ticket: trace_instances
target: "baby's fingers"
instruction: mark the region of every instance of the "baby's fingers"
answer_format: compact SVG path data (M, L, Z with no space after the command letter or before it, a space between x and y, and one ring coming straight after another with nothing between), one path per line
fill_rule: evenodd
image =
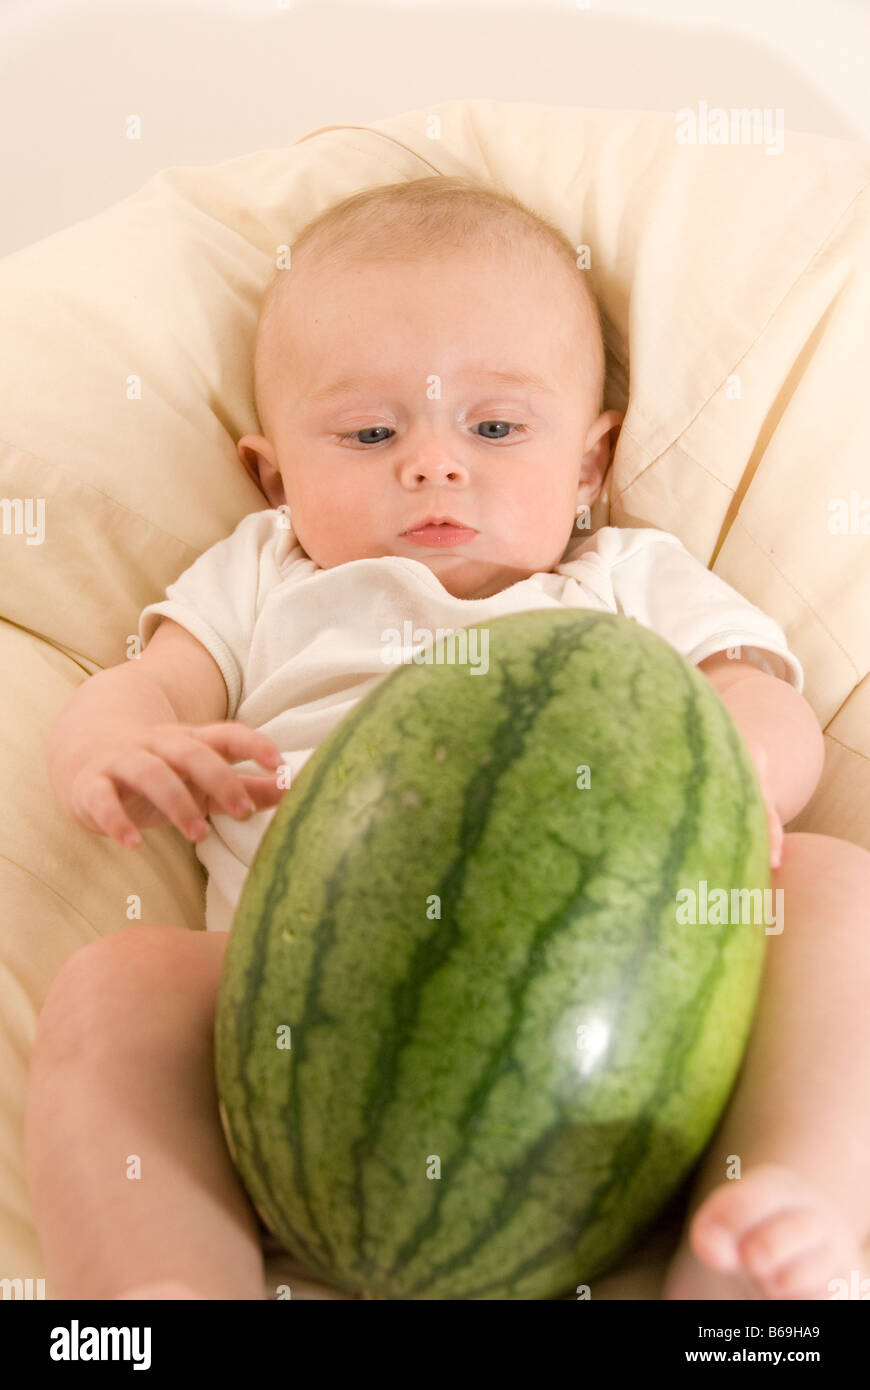
M89 781L86 796L72 796L71 809L76 820L85 828L94 833L102 833L123 844L126 837L137 842L141 838L135 822L127 815L111 779L103 775L97 775Z
M164 760L142 748L128 755L119 757L110 774L99 774L90 779L82 806L102 832L123 844L125 835L138 834L135 824L124 808L121 797L121 790L127 789L140 795L170 823L175 825L186 837L193 838L190 826L202 819L200 808L185 783Z
M215 724L191 726L188 731L216 751L221 753L231 762L239 762L247 759L277 770L282 761L282 754L268 736L235 721L223 721Z
M279 787L275 777L270 777L240 774L239 778L256 809L261 810L275 806L283 798L286 787Z

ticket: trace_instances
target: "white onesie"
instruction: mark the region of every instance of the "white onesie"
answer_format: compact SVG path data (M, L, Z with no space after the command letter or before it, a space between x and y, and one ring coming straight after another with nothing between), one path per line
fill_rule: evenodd
M140 615L139 636L144 648L164 615L188 629L210 652L224 676L227 692L226 717L264 732L281 751L291 782L314 750L356 703L396 666L386 664L384 633L424 631L424 639L406 646L406 653L428 646L439 629L458 630L511 613L564 606L623 614L656 632L694 664L727 647L741 646L741 656L802 691L804 674L777 623L695 559L675 536L657 529L603 527L584 540L572 539L555 571L537 573L490 597L467 600L451 596L423 561L397 556L365 558L323 570L301 549L286 506L245 515L231 535L211 546L166 589L166 599L147 606ZM223 812L210 816L211 834L195 848L207 872L206 923L208 930L228 930L250 865L277 806L240 821ZM240 774L268 775L260 765L249 760L233 765Z

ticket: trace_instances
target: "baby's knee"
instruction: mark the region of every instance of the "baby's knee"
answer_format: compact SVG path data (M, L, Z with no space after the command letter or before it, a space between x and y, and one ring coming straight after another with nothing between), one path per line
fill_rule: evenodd
M117 1038L118 1024L125 1015L171 979L177 985L183 974L179 969L179 957L191 953L186 939L200 934L178 927L136 923L93 941L71 954L55 975L39 1015L35 1050L48 1048L56 1055L58 1047L68 1056L83 1049L91 1051L109 1036Z

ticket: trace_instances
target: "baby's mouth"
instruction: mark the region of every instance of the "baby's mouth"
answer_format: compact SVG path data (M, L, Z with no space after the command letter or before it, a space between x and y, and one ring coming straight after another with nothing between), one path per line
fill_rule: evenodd
M447 522L429 523L402 533L404 538L416 543L434 548L466 544L478 534L475 529Z

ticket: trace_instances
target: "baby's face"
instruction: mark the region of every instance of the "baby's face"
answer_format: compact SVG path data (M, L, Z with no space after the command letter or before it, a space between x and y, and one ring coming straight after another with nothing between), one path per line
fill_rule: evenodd
M595 321L573 305L569 270L557 262L538 267L517 258L455 254L446 259L349 263L326 273L311 262L294 262L292 291L281 320L280 349L269 363L269 436L244 436L238 453L274 507L288 503L294 531L307 554L324 569L365 557L404 556L425 563L452 596L483 598L537 572L554 569L570 539L578 505L595 501L609 458L609 431L621 419L613 411L599 416L592 396ZM473 532L452 545L446 529L415 541L407 533L428 517L451 517ZM535 376L534 383L506 379L515 374Z

